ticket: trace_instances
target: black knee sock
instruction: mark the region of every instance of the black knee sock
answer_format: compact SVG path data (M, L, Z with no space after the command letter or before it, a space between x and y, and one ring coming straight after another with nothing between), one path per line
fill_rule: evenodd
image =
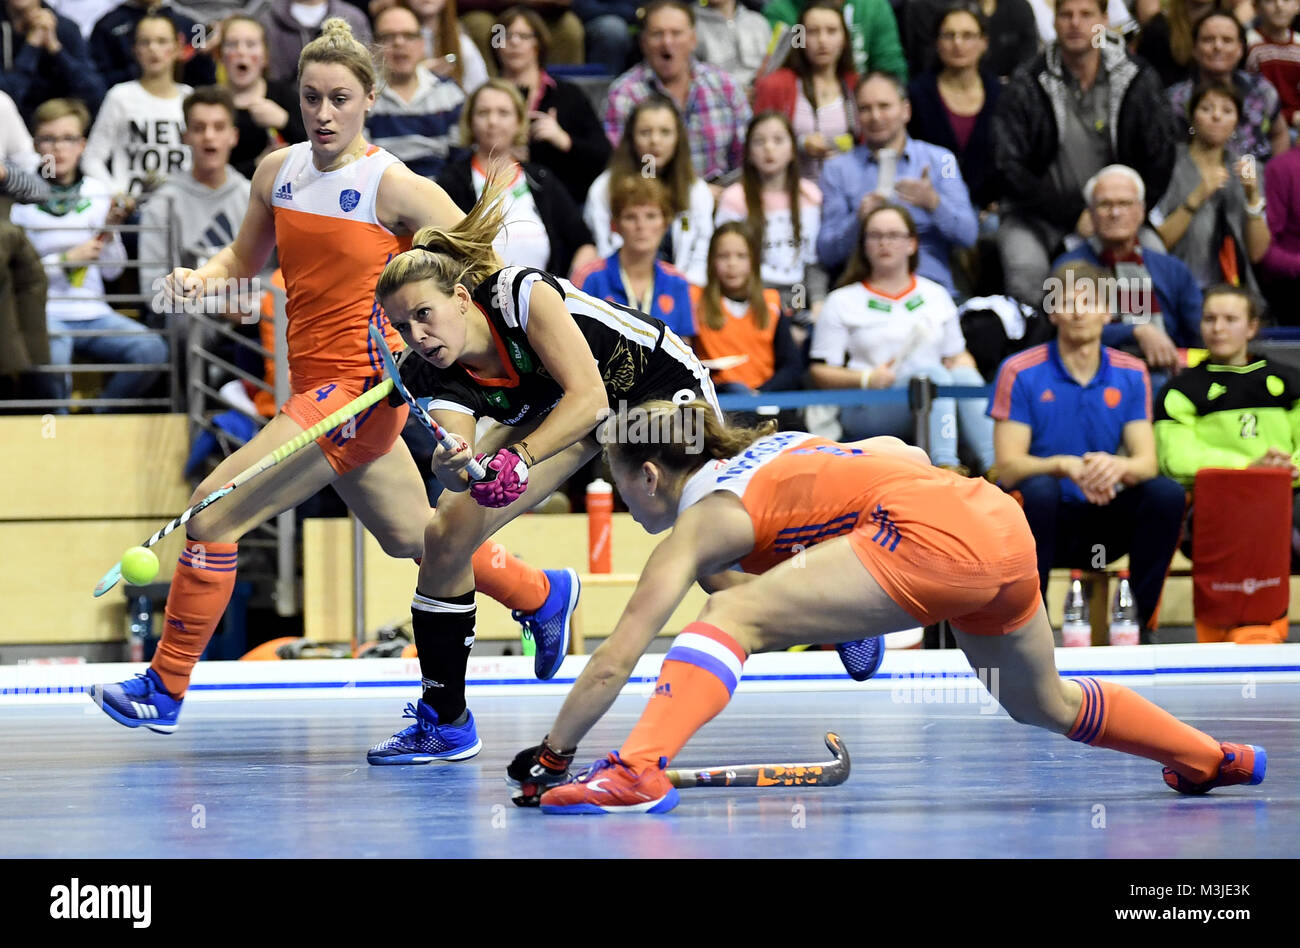
M412 603L413 628L424 687L423 700L436 712L441 723L452 724L466 711L465 680L467 663L474 640L476 613L474 592L439 599L423 595L417 590Z

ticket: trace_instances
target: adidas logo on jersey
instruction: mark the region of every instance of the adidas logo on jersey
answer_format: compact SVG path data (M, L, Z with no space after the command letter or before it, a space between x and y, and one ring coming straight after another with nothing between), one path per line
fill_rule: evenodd
M1045 390L1040 397L1040 402L1051 402L1055 400L1055 396L1050 388Z
M670 682L664 682L656 687L654 691L654 696L672 697Z
M273 195L273 199L278 200L293 201L291 183L286 182L278 188Z
M1208 389L1207 398L1208 400L1212 400L1216 399L1228 391L1227 387L1217 382L1213 382Z

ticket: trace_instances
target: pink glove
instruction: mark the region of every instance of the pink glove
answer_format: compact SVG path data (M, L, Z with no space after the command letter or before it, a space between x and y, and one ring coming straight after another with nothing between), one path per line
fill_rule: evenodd
M485 480L473 483L470 488L471 497L481 506L492 508L505 507L517 499L527 490L528 469L523 460L511 448L503 448L494 455L478 454L475 459L484 467L487 476Z

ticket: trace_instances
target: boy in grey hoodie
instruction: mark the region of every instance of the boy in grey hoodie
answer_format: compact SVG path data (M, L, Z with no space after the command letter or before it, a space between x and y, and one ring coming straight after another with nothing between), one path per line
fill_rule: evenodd
M140 279L143 292L161 301L162 278L176 266L196 268L232 241L244 217L250 198L250 181L228 164L230 156L238 140L234 103L228 90L215 86L204 86L192 92L182 104L186 127L183 141L192 148L192 171L170 175L141 211L141 222L147 229L140 234ZM175 245L181 254L177 260L169 259L168 222L176 236Z

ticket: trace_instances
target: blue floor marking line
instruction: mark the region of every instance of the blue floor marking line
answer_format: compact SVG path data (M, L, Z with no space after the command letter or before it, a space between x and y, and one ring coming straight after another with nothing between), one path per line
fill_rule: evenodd
M1115 677L1186 674L1233 675L1247 673L1271 673L1300 672L1300 666L1200 666L1142 669L1079 670L1062 673L1062 677L1073 678L1094 676ZM415 687L421 683L418 679L386 681L259 682L191 685L189 691L249 691L358 688ZM912 682L926 680L981 680L972 672L931 672L920 671L913 673L885 673L876 675L873 680L895 680ZM768 675L746 675L740 680L757 682L802 681L843 681L848 675L841 673L828 674ZM88 692L92 686L52 686L12 687L0 688L0 696L36 694L71 694ZM572 685L577 679L553 679L543 682L534 678L474 679L467 682L467 686ZM640 676L627 679L629 684L643 684L657 682L657 677Z

